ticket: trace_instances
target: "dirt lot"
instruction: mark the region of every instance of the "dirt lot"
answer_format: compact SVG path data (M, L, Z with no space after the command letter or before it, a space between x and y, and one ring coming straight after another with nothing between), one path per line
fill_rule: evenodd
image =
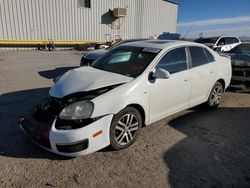
M30 108L46 97L54 77L79 64L80 52L68 51L53 52L37 51L11 51L5 52L1 51L0 56L0 175L0 187L215 187L250 187L250 94L243 93L225 92L221 107L214 111L207 111L199 109L185 111L160 121L147 127L142 130L137 142L131 147L125 150L117 152L111 151L102 151L89 155L71 159L66 159L48 152L33 144L22 132L17 125L17 119L20 115L29 114Z

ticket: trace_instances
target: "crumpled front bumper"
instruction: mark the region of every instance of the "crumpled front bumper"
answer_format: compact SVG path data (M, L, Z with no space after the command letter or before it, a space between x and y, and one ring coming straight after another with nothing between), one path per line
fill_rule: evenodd
M55 124L58 118L56 118L51 122L41 123L32 118L21 118L19 124L22 130L35 142L45 149L57 154L65 156L74 157L89 154L104 148L110 144L109 136L109 132L112 119L114 115L107 115L90 124L85 126L81 128L68 130L60 130L56 129Z
M41 123L32 118L22 118L19 120L19 124L21 128L33 141L37 143L43 147L47 149L51 149L49 138L50 131L53 123L53 121L50 121L45 123Z

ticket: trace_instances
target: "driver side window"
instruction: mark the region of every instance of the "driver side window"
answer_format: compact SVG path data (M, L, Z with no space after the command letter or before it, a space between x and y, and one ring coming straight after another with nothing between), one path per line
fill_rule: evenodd
M170 51L165 54L159 62L156 67L157 68L161 68L167 70L168 72L172 74L175 73L185 70L187 70L187 60L185 47L180 47L182 48L177 48Z
M226 38L222 38L218 41L217 46L221 46L226 44L225 39Z

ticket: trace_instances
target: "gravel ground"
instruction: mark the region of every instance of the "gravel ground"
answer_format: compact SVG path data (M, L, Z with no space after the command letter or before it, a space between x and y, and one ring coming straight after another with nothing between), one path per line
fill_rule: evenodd
M206 111L198 108L181 112L142 129L141 133L136 143L128 149L121 151L100 151L89 155L71 159L60 157L44 150L31 142L17 126L17 119L20 115L28 114L32 106L40 102L47 94L53 78L70 69L78 66L81 52L71 51L59 51L55 52L39 51L1 51L0 56L0 175L0 187L214 187L250 187L250 94L244 93L226 92L220 107L214 111Z

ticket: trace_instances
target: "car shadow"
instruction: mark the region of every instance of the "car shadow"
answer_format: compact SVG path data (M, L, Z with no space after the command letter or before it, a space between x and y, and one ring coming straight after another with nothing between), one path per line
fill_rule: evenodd
M47 79L54 79L68 71L72 69L79 68L78 66L73 66L71 67L59 67L51 70L39 71L38 74L42 77L46 78Z
M170 170L168 178L169 183L174 187L228 187L250 187L250 107L221 107L216 110L212 111L198 110L191 110L185 114L177 117L169 121L167 124L181 133L185 135L185 138L165 152L163 157L166 164Z
M34 89L7 93L0 95L0 107L1 105L0 112L0 155L9 157L18 158L45 158L54 160L58 160L69 159L58 155L53 154L39 147L35 144L23 133L18 125L18 119L22 116L30 116L34 105L39 104L45 100L48 96L49 88L37 88L39 89Z

